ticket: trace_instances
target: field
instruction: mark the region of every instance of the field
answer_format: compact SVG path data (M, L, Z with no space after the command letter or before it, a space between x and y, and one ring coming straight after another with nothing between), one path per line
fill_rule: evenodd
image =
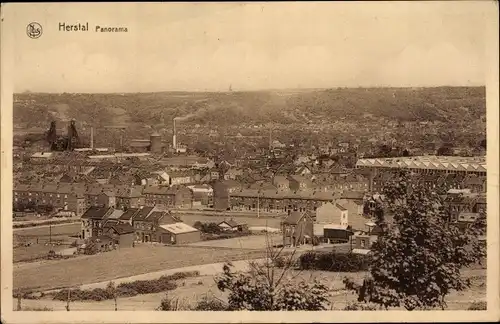
M194 278L188 278L181 281L179 287L175 290L170 292L168 296L180 299L180 304L184 306L191 305L204 296L215 296L224 300L228 295L219 291L214 280L214 275L206 275ZM342 310L347 304L355 301L356 295L343 290L344 286L342 280L346 276L359 280L364 277L365 273L359 273L353 274L349 273L315 272L304 271L300 275L301 278L307 280L312 277L317 277L326 281L328 284L332 293L330 300L333 304L331 309L338 310ZM485 282L486 270L466 270L464 275L474 280L471 288L465 291L459 292L453 292L446 298L449 310L466 310L472 302L477 301L486 300ZM140 310L151 311L156 309L159 305L161 300L165 295L163 292L156 294L140 295L127 298L120 298L118 301L118 310ZM114 310L114 302L110 300L101 302L75 302L71 303L71 310ZM48 299L41 299L39 300L22 300L23 307L48 307L54 310L65 310L65 301L55 301Z
M233 218L239 222L247 223L248 226L266 226L276 228L280 228L280 222L283 220L280 218L258 218L254 216L252 217L235 217ZM197 221L204 223L209 223L211 222L218 223L230 218L230 216L217 216L195 215L185 215L179 214L178 216L182 221L191 226Z
M244 249L262 249L266 248L267 244L266 235L249 235L235 238L216 240L203 241L189 244L192 246L219 247L223 248ZM269 241L272 245L276 245L282 243L282 235L270 234L268 237Z
M58 251L68 247L76 238L72 236L79 234L78 233L81 227L79 223L75 224L68 224L48 226L43 226L30 228L16 229L13 232L13 259L14 263L33 260L47 255L50 250ZM60 245L51 246L48 244L51 240L54 243L60 242ZM23 246L24 243L31 243L31 246Z
M65 287L72 287L151 272L168 269L227 261L260 258L266 253L262 250L227 249L202 247L172 247L160 245L143 245L133 248L112 251L91 256L86 256L64 260L39 262L39 263L18 265L14 267L14 289L21 288L40 290L47 290Z

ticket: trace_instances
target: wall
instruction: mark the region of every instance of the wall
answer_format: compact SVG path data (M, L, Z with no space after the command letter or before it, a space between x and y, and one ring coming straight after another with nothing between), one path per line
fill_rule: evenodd
M201 241L201 235L199 231L195 231L197 232L193 232L187 233L177 234L175 240L176 238L176 244L184 244L197 242Z
M341 212L335 205L331 203L328 203L321 206L316 210L316 223L324 223L337 224L341 224Z
M135 237L135 233L127 233L129 234L124 234L119 236L119 247L122 248L129 248L133 246L133 244Z

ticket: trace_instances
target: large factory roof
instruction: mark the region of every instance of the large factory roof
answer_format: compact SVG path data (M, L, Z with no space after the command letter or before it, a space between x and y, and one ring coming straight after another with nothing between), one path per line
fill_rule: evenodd
M359 167L396 168L421 169L452 171L461 171L484 172L487 170L485 158L483 157L473 157L427 156L417 156L413 157L384 158L362 159L358 159L356 166Z

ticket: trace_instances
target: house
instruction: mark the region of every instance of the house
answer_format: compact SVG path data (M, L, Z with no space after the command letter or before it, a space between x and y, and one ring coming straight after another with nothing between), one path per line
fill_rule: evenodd
M272 183L265 180L261 180L253 183L248 186L248 189L259 190L275 190L277 189Z
M160 186L146 186L143 191L143 195L145 200L145 205L150 206L161 205L170 208L192 208L193 202L193 192L188 188L184 186L174 186L170 187Z
M243 171L240 169L235 168L231 168L227 170L224 175L224 180L228 180L230 179L235 180L243 175Z
M222 181L217 181L212 185L213 191L213 195L214 209L219 210L226 210L230 208L230 197L236 190L240 190L242 188L241 184L233 180L224 180Z
M369 219L368 215L364 214L364 199L350 199L342 198L335 201L346 209L347 209L348 216L348 220L347 224L356 230L360 230L364 229L366 223ZM349 197L353 198L355 194L351 193L347 193L342 197ZM358 195L354 197L359 197Z
M335 192L327 191L306 190L292 191L276 190L278 189L270 190L240 189L231 193L229 198L230 210L260 211L288 214L295 210L302 211L311 210L315 210L326 202L331 202L340 197Z
M193 207L199 206L197 207L206 206L211 207L213 204L213 189L210 185L206 184L199 184L195 185L188 186L188 187L193 193Z
M115 195L113 191L104 191L97 195L97 199L95 200L93 205L95 206L110 207L116 207L116 199Z
M299 175L291 175L288 177L290 190L294 190L295 191L299 190L303 190L314 187L313 182L309 179L303 176Z
M13 204L34 204L37 206L51 206L58 210L73 212L76 216L80 217L85 212L87 208L85 196L85 187L80 184L62 184L64 183L54 184L43 183L41 184L15 184L13 190Z
M301 176L305 176L313 174L311 168L306 165L301 165L296 169L294 173L297 175Z
M194 172L186 170L187 171L169 171L165 173L166 181L167 184L171 186L182 185L192 184L195 183L195 176Z
M115 224L109 227L105 233L105 235L111 237L116 245L121 248L128 248L133 247L135 236L135 230L130 224L126 223L121 223L119 224Z
M108 235L100 235L98 236L89 238L89 243L91 242L95 244L97 248L97 251L102 252L109 251L115 249L115 242L113 238Z
M273 185L280 190L289 190L290 188L290 182L286 177L281 175L278 175L273 178Z
M298 157L294 162L295 165L301 165L307 163L311 162L310 161L309 157L302 155Z
M471 189L472 192L482 193L486 192L486 178L484 177L473 176L469 176L465 179L464 183L464 187L467 188Z
M344 226L348 226L348 210L340 204L328 202L323 205L317 208L316 211L315 223L324 224L336 224Z
M370 251L371 247L378 237L377 235L371 235L361 232L362 233L357 233L352 237L353 241L353 248L352 252L358 254L368 254Z
M129 208L124 211L124 212L118 219L120 223L126 223L130 225L132 225L134 216L135 216L139 213L141 209L139 208Z
M104 225L109 215L111 215L114 211L114 207L90 207L81 217L81 239L87 239L93 237L97 237L103 235L103 231Z
M323 236L324 240L328 243L343 243L348 242L350 238L353 234L351 227L346 224L341 225L337 224L325 224L323 227L324 232Z
M308 211L304 212L294 211L283 221L281 225L281 229L283 234L283 246L298 246L304 244L311 241L314 234L313 223L313 218Z
M144 207L134 216L132 220L136 235L136 240L143 242L159 242L158 230L160 225L172 224L180 222L180 220L171 215L166 212L161 210L161 208L154 206L156 207Z
M158 229L158 238L160 243L169 244L186 244L201 241L201 233L197 229L186 224L181 222L170 224L160 225Z
M218 226L220 228L224 231L238 231L240 232L248 230L248 225L245 223L240 222L233 219L229 219L231 220L226 220L219 223Z
M142 186L116 186L115 189L116 206L121 209L132 208L139 208L145 204L145 200L142 193Z

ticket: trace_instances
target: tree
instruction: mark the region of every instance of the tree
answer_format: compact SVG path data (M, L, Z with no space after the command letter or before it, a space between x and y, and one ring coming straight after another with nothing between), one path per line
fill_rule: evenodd
M98 248L94 241L89 241L86 245L84 249L84 254L88 255L92 255L97 254L98 250Z
M436 155L441 156L449 156L453 155L453 149L451 145L442 145L437 151Z
M117 311L117 305L118 291L113 281L110 281L107 286L106 289L107 294L112 297L114 301L115 311Z
M475 234L477 230L463 231L453 224L447 222L448 216L443 206L444 201L437 193L417 184L410 184L406 174L402 174L393 182L385 186L382 196L372 199L372 212L382 233L372 247L373 256L370 268L371 278L366 279L360 292L360 300L368 301L387 307L404 307L408 310L421 309L446 306L445 298L452 290L463 290L469 286L469 282L461 277L459 269L477 262L483 255ZM389 227L386 217L387 213L393 214L393 224ZM481 228L479 222L476 227Z
M482 139L479 144L480 147L486 150L486 138L484 139Z
M216 279L219 290L229 292L228 301L228 311L241 310L268 311L289 310L326 310L329 303L328 298L328 287L316 279L306 281L302 280L297 281L296 274L293 279L289 274L293 267L293 253L283 262L282 249L277 250L269 245L267 251L268 257L262 263L250 262L250 271L240 272L235 272L231 263L223 265L223 274ZM281 269L276 265L280 259Z

